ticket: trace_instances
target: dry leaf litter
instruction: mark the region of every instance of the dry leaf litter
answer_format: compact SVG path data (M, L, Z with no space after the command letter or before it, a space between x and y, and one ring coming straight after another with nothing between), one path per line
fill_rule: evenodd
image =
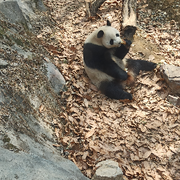
M133 94L134 100L130 102L109 99L100 93L97 89L89 80L84 70L82 50L85 39L95 29L105 24L107 17L115 28L120 29L122 1L117 0L109 0L104 3L99 10L97 16L89 21L86 16L86 9L83 1L55 0L44 0L45 4L50 8L50 15L54 25L53 27L47 26L42 28L37 37L46 41L46 48L54 58L55 65L60 69L67 82L67 90L61 94L61 102L64 103L63 111L58 118L54 118L55 133L58 143L54 145L62 154L72 160L87 177L91 178L96 169L95 164L106 159L111 159L118 162L124 173L124 179L169 180L173 179L176 180L180 179L180 109L167 102L166 98L169 92L168 87L160 76L158 68L153 72L143 72L139 75L135 84L129 91ZM133 43L129 56L135 59L145 59L159 63L166 63L180 66L180 31L176 22L167 18L167 13L160 10L156 11L149 9L145 1L138 1L138 24L139 28L136 35L139 45Z

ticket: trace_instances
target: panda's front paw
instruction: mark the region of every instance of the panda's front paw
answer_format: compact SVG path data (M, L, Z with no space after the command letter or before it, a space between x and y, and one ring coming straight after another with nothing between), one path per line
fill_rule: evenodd
M125 72L122 72L120 77L121 77L122 82L123 81L127 80L128 76L129 75Z
M130 40L124 39L123 41L125 42L123 43L126 48L129 49L132 43Z
M130 47L132 43L130 40L125 39L126 43L126 45Z

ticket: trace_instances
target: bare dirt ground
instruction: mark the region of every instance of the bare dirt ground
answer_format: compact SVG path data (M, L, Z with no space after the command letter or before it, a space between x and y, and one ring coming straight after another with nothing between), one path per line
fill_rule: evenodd
M103 4L98 12L98 16L90 20L86 16L86 10L85 5L82 0L77 1L63 0L59 1L53 0L45 0L44 3L49 7L50 13L50 19L54 22L52 26L43 26L37 37L46 41L46 48L54 58L55 65L60 69L67 82L67 91L63 92L61 97L61 101L64 105L63 111L58 118L54 119L55 129L55 134L57 138L57 144L53 145L61 150L61 152L74 162L87 177L91 178L96 168L95 165L100 161L107 159L112 159L118 162L124 173L124 179L169 180L173 179L180 180L180 109L167 102L166 97L170 92L166 84L161 77L159 71L159 65L154 72L141 73L133 87L127 90L133 94L134 99L130 102L114 100L109 99L100 93L96 88L89 80L84 70L82 50L85 39L95 29L105 24L107 18L111 21L113 27L120 29L122 2L118 0L109 0ZM180 31L176 22L172 20L168 20L166 12L160 11L154 11L149 9L145 1L143 3L139 1L138 6L138 30L135 37L135 40L128 56L135 59L144 59L155 62L159 64L166 63L180 66Z

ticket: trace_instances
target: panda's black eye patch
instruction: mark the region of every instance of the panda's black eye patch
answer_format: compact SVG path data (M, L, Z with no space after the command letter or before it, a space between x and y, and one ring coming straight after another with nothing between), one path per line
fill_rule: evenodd
M114 44L114 40L112 38L110 41L111 46L112 45Z
M117 33L116 36L117 37L121 36Z

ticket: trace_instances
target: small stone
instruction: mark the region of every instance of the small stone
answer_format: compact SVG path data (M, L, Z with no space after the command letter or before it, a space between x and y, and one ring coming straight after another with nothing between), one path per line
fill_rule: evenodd
M92 179L93 180L123 180L123 173L121 169L119 167L118 163L114 161L110 160L106 160L101 162L96 165L97 169Z
M54 92L58 94L59 92L63 90L66 83L64 78L60 72L55 65L49 62L50 63L45 63L45 64L47 71L47 77L52 86L52 87L54 90Z
M12 63L11 66L16 67L20 64L17 63Z
M0 68L4 68L8 66L8 63L4 60L0 59Z
M3 103L4 103L5 99L5 98L1 89L0 87L0 104Z

